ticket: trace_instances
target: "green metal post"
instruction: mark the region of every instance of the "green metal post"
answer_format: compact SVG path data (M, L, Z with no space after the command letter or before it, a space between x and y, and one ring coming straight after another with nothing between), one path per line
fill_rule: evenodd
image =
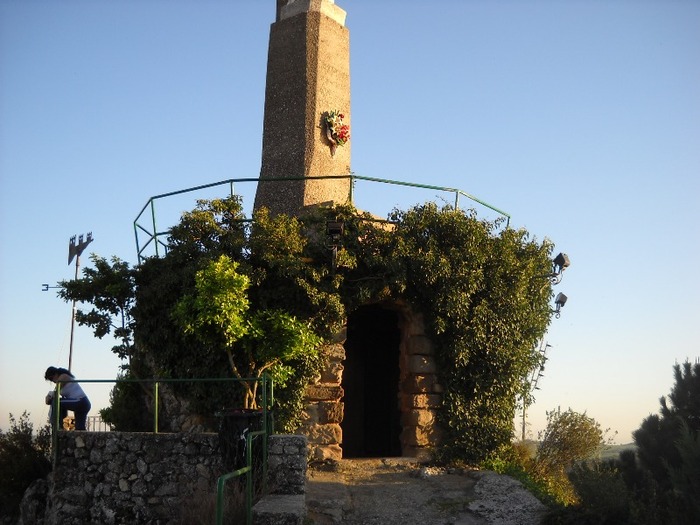
M155 210L154 201L155 200L151 199L151 215L152 219L153 233L155 240L155 247L156 257L160 256L159 255L158 248L158 232L156 222Z
M158 418L159 408L159 382L156 381L154 384L154 433L158 434L159 424Z
M52 451L54 459L54 465L56 465L58 458L58 438L59 424L63 425L62 424L60 413L60 394L61 386L59 382L57 385L55 395L55 399L52 400L52 405L55 412L53 415L54 419L54 423L52 431Z
M245 437L247 438L246 457L246 462L247 466L250 470L246 473L246 521L247 525L252 525L253 480L252 454L252 433L250 433Z
M263 431L262 438L262 459L263 463L262 467L263 485L263 491L265 492L267 488L267 464L268 436L272 429L268 427L268 420L269 416L268 407L268 398L267 394L268 384L268 375L266 372L263 376L263 420L262 431Z
M217 492L216 515L216 525L223 525L224 504L224 492L225 484L228 480L246 473L252 468L248 466L227 474L220 476L217 481ZM249 521L248 525L251 525ZM252 512L251 517L252 519Z

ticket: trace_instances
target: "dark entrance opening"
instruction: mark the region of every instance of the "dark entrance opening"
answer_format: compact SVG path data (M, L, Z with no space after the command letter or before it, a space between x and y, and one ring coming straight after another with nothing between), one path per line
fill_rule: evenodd
M342 385L344 390L344 414L341 426L343 433L343 457L389 457L401 455L400 437L399 376L399 353L400 335L397 313L377 305L371 305L360 308L349 316L345 346L346 358L344 365Z

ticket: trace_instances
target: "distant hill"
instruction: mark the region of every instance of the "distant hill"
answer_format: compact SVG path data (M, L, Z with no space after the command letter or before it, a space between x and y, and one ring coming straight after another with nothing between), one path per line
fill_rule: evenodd
M628 450L632 450L636 451L637 446L633 443L626 444L605 446L599 457L600 460L618 459L621 452ZM539 442L532 440L527 440L524 442L520 442L529 453L529 457L534 457L536 453Z
M634 443L629 443L627 444L606 446L601 453L600 459L603 460L614 459L618 459L621 452L628 450L636 451L637 447Z

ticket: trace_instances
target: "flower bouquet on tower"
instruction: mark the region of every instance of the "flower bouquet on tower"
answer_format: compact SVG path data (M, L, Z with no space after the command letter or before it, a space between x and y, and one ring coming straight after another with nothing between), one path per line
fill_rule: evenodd
M343 146L350 138L349 125L343 123L344 114L337 110L333 110L326 113L324 118L326 125L326 135L331 145L331 153L333 156L338 146Z

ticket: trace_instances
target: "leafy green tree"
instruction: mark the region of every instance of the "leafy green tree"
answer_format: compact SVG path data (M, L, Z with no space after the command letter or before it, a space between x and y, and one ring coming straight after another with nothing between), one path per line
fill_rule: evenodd
M120 343L112 347L112 351L121 359L130 360L134 352L133 341L133 319L131 313L135 299L135 270L116 256L111 258L111 263L96 254L91 254L90 259L95 267L82 268L83 278L74 280L66 280L59 282L58 296L67 302L74 301L91 304L93 308L88 311L77 309L75 319L79 325L92 327L95 337L102 339L106 335L111 333Z
M134 342L135 323L132 312L135 307L136 295L136 278L140 269L131 267L128 263L115 256L108 260L95 254L90 255L93 267L86 266L82 270L82 277L78 279L60 281L58 296L67 302L74 301L92 306L90 310L80 308L76 310L75 318L79 325L92 328L94 336L101 339L110 333L119 342L111 348L112 352L125 362L122 366L122 372L117 379L128 379L133 380L152 376L151 370L146 365ZM116 384L110 395L112 401L111 406L100 411L101 416L105 422L110 423L115 430L130 431L148 430L152 428L151 418L147 416L149 408L152 404L152 390L143 384L125 382Z
M700 475L700 437L700 364L687 362L673 366L675 383L669 395L660 398L660 413L648 416L633 434L637 449L638 462L627 461L622 470L628 484L635 493L634 512L641 517L652 515L658 516L658 521L671 524L693 523L700 520L700 510L697 505Z
M19 515L19 505L25 491L34 480L44 478L51 470L51 464L49 460L51 434L48 424L35 434L33 425L29 420L29 415L26 411L17 419L10 413L10 429L6 433L0 430L0 489L0 516L13 517Z
M252 224L242 215L240 199L234 196L226 199L198 202L197 209L184 214L179 224L170 230L168 253L164 257L148 259L139 268L137 279L137 301L134 313L136 324L135 338L154 374L168 378L231 377L231 372L242 377L255 377L260 370L259 363L272 353L284 356L285 363L277 362L267 366L275 379L276 420L279 427L289 429L293 421L297 421L303 407L302 392L319 370L321 358L316 351L299 352L300 348L310 348L311 333L326 336L342 325L342 304L336 293L324 289L326 273L305 262L307 241L299 221L285 216L270 217L266 212L257 213ZM250 391L241 396L229 386L211 383L178 383L175 387L180 397L188 400L191 409L201 414L211 414L223 408L254 403ZM244 355L254 355L257 359L252 367ZM281 340L291 344L284 352L279 346ZM215 321L215 316L228 320L222 324ZM206 282L219 284L209 288ZM232 351L230 360L226 348ZM222 255L227 262L222 265Z
M249 314L250 304L246 293L249 286L249 278L237 272L239 264L222 254L218 259L207 264L195 277L195 294L183 296L176 305L173 313L185 332L194 336L206 345L225 350L233 375L239 379L255 378L259 380L265 372L270 372L275 382L283 386L294 372L287 363L297 357L317 353L321 340L309 328L294 317L280 310L260 310ZM241 381L245 391L244 408L257 408L257 382Z
M683 420L680 426L679 436L675 443L676 448L680 457L680 463L678 467L669 467L669 474L672 490L670 512L672 523L682 523L687 522L700 523L700 433L691 431L687 422Z
M611 462L577 465L569 473L580 503L551 513L544 523L586 523L650 525L658 524L681 525L700 522L700 434L697 429L700 418L700 364L686 363L674 366L675 385L668 397L662 397L660 414L649 416L634 434L638 452L624 451L618 459Z

